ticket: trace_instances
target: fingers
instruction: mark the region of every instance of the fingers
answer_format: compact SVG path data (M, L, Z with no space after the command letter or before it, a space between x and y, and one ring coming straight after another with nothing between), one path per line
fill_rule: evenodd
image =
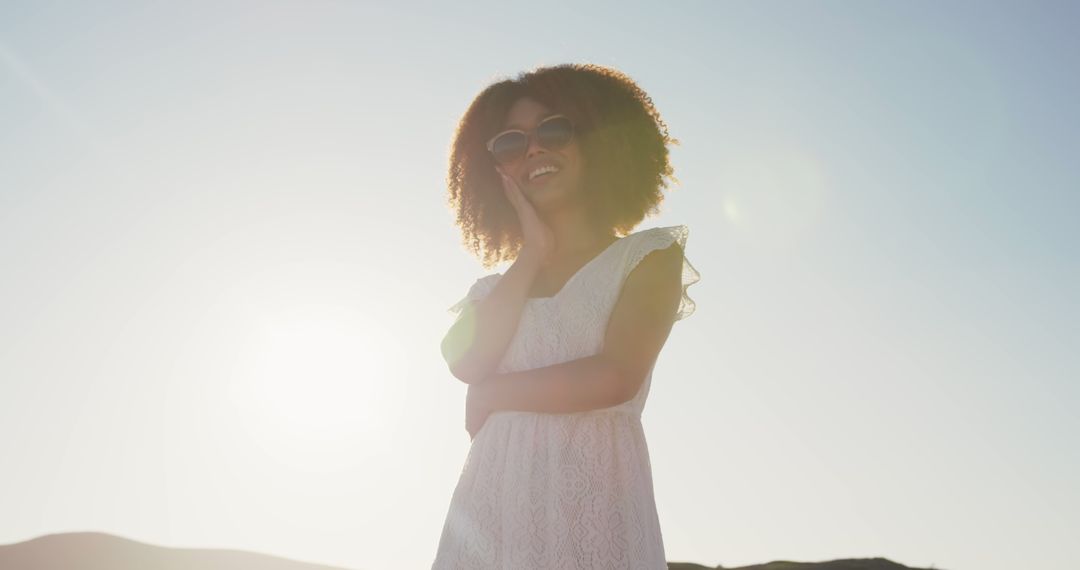
M505 188L509 190L518 190L516 183L510 176L500 170L498 170Z
M517 183L513 178L500 168L496 167L497 172L499 173L504 183L504 187L509 188L520 191L520 188Z
M500 170L499 172L502 178L504 190L512 204L516 207L521 206L520 202L523 198L521 191L516 182L510 177Z

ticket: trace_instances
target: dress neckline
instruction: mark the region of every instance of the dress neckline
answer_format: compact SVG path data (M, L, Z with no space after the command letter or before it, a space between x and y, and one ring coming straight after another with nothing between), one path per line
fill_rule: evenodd
M567 290L572 283L588 268L606 253L614 248L615 245L626 239L629 235L616 239L601 251L580 267L562 286L557 292L550 296L544 297L526 297L526 302L537 302L553 300L559 296L563 291Z

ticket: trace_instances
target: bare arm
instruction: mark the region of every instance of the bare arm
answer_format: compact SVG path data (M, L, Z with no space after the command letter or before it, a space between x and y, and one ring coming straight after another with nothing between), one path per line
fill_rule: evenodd
M649 253L630 274L623 287L606 329L604 347L599 354L544 367L503 374L494 374L469 388L480 407L489 411L512 410L548 413L574 413L610 407L630 400L637 392L668 338L681 297L680 273L683 256L678 244Z
M529 289L540 267L539 256L530 251L523 251L486 297L474 305L467 305L459 319L454 323L442 342L441 349L452 374L464 383L471 384L491 375L504 354L517 329Z
M513 410L548 413L574 413L610 407L626 401L622 383L618 380L615 367L602 355L598 354L549 366L503 374L496 374L477 384L470 386L470 391L476 391L471 396L479 399L482 407L490 412L505 410Z
M453 375L467 384L478 382L489 376L499 363L517 330L529 289L542 265L547 262L554 247L554 236L550 228L541 220L515 180L496 167L502 179L505 196L515 210L521 224L524 242L515 261L494 287L475 307L467 307L448 333L442 344L442 351Z

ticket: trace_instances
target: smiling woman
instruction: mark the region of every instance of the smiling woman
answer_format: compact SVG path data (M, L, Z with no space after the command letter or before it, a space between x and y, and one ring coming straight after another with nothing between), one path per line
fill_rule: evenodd
M340 315L318 314L314 308L300 308L294 314L273 316L261 329L254 331L245 351L233 372L232 397L241 426L264 452L293 469L319 471L340 469L344 462L356 462L359 453L375 453L382 438L377 437L393 422L392 414L404 405L406 383L385 381L407 356L394 337L366 327L363 323L344 320Z
M473 245L483 244L485 263L509 257L514 263L504 272L479 278L452 309L461 313L443 340L443 353L452 374L467 385L465 427L473 441L449 505L432 570L633 568L644 570L666 570L665 550L654 499L650 461L641 418L656 359L674 323L695 311L686 289L700 278L684 255L689 229L683 225L629 231L659 204L665 176L672 172L666 156L671 140L650 99L624 73L596 65L565 65L537 69L487 88L476 98L460 124L451 159L450 193L463 229Z

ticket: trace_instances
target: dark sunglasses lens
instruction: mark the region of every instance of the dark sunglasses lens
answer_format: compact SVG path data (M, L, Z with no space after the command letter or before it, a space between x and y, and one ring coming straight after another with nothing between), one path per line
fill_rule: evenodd
M508 162L513 160L522 154L526 146L526 136L518 131L513 133L505 133L494 140L492 144L492 152L495 158L499 162Z
M573 126L570 120L564 117L557 117L545 121L537 128L537 136L542 145L547 148L554 149L560 148L569 143L573 136Z

